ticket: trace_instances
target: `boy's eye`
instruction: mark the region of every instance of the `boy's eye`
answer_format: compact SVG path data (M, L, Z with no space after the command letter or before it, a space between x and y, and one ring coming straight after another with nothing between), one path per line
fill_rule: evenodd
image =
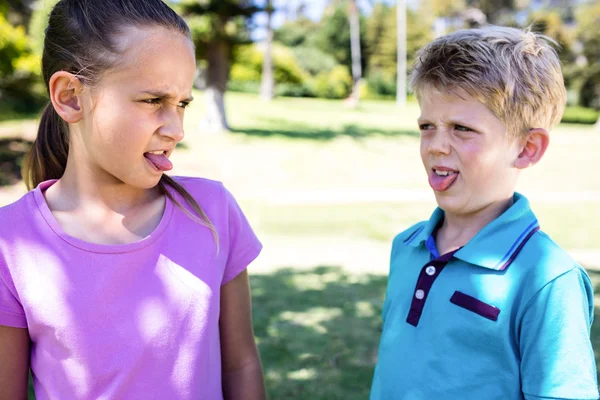
M432 128L432 125L430 124L420 124L419 127L421 130L428 130Z
M455 125L455 129L458 131L465 132L469 132L473 131L473 130L467 127L460 125Z
M161 100L160 98L153 98L149 99L145 99L140 101L147 104L154 104L152 105L158 104L162 101Z
M188 107L190 104L190 102L188 101L183 101L178 103L178 107L180 107L184 109Z

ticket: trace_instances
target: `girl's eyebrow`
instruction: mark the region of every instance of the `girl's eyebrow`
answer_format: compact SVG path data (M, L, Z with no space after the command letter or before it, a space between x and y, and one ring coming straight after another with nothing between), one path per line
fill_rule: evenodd
M171 99L175 99L177 97L170 93L162 90L147 90L139 92L145 94L146 94L159 98ZM189 96L181 101L190 102L194 100L193 96Z

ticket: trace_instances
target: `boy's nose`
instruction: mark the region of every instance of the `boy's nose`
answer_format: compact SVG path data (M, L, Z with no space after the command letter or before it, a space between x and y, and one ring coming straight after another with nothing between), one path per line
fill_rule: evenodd
M446 132L439 131L433 134L429 142L428 151L429 153L434 155L445 154L450 154L450 145L447 139Z

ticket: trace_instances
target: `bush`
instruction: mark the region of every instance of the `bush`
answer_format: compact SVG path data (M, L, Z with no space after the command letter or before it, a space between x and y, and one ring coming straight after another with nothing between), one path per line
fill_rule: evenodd
M317 48L307 47L296 47L291 49L298 63L303 70L314 76L318 75L319 73L332 70L337 64L335 58L331 55L323 52Z
M595 124L599 117L600 113L599 111L593 109L582 107L574 107L567 107L563 115L561 122L566 123L594 124Z
M22 113L37 111L43 101L44 95L44 89L40 82L40 58L32 53L30 40L26 34L24 27L20 26L13 27L6 19L4 15L0 14L0 107L3 113L17 112Z
M396 94L397 86L396 77L379 71L376 71L369 74L366 79L367 93L366 97L373 98L395 98Z
M234 63L231 70L231 79L238 81L251 81L260 82L262 72L263 54L257 47L253 45L247 46L240 46L236 51ZM299 65L294 55L290 49L280 46L275 45L273 49L273 57L274 75L275 83L302 84L306 81L306 74Z
M252 81L243 81L229 80L227 88L229 91L247 93L258 94L260 90L260 82Z
M277 84L275 87L275 92L277 96L296 97L316 97L312 89L309 85L305 84L289 84L283 83L285 84Z
M240 63L236 63L231 67L230 74L230 78L232 81L245 82L260 82L261 78L261 71L257 71L255 67L251 65Z
M317 97L332 99L342 99L348 97L352 88L353 80L346 66L338 65L329 72L322 72L316 77L313 86L313 91Z

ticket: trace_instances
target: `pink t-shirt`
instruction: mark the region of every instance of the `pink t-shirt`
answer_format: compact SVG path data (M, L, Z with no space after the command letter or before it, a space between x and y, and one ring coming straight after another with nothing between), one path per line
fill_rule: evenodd
M190 218L168 199L163 217L153 233L141 241L122 245L100 245L82 241L66 234L54 218L42 194L54 181L45 182L13 204L0 209L0 325L28 328L31 341L31 365L37 399L222 399L220 342L218 325L221 287L240 273L260 253L261 245L234 199L221 183L199 178L176 178L202 206L218 232L219 242L218 253L211 231ZM183 199L176 195L180 203L191 210Z

